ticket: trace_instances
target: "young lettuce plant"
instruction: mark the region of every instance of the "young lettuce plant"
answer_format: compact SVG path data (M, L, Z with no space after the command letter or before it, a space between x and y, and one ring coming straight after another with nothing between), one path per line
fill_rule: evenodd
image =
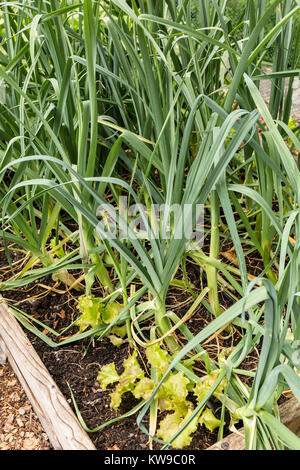
M79 297L77 307L81 314L79 318L75 321L75 325L79 327L79 332L82 333L88 328L95 328L111 324L116 318L118 318L124 307L125 306L112 300L107 302L107 299L100 298L93 295L85 296ZM110 331L109 337L111 341L115 346L119 346L123 343L123 339L127 334L126 325L119 326L115 325Z
M114 389L111 395L111 408L119 409L124 394L130 392L136 399L149 400L159 381L168 367L171 359L167 352L161 347L161 343L156 342L145 350L148 363L156 370L156 380L145 376L145 373L138 363L136 351L123 362L123 371L120 376L116 371L114 363L108 364L101 368L98 375L98 380L102 389L106 390L108 386L114 384ZM166 416L160 420L157 437L166 442L172 437L191 415L194 409L194 405L188 398L188 393L193 394L199 404L216 379L216 375L207 376L201 379L196 385L184 376L184 372L180 371L174 373L170 371L155 397L157 401L157 408L161 413L167 412ZM189 445L192 439L192 435L197 429L199 424L204 425L212 432L219 426L220 422L209 408L204 407L180 435L172 444L174 448L179 449ZM225 385L225 380L219 385L216 393L221 393Z

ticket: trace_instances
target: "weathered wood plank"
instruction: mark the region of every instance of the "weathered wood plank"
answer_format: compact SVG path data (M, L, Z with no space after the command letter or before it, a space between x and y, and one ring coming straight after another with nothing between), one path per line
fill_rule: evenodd
M5 345L1 337L0 338L0 364L5 364L7 360L7 355Z
M25 391L48 436L51 443L56 450L95 450L94 446L87 434L80 425L74 413L42 362L16 319L10 312L6 304L3 301L0 305L0 335L5 346L7 357L14 371Z
M281 420L286 426L298 436L300 437L300 404L297 400L293 398L282 404L279 408L280 412ZM207 449L208 450L245 450L245 443L243 434L243 430L241 430L241 435L233 433L228 436Z

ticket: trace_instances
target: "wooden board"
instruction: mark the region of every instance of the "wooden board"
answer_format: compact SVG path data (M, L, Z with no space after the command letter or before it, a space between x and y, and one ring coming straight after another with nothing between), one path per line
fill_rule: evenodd
M0 345L2 344L1 350L4 350L14 371L25 391L54 449L59 450L95 450L95 447L85 431L82 428L77 418L63 395L57 386L39 357L16 319L10 312L6 304L3 302L0 303Z
M5 345L3 341L1 340L1 336L0 339L0 364L5 364L7 360L7 357Z
M284 424L292 431L298 436L300 437L300 404L297 400L293 398L280 405L279 409L282 423ZM245 444L244 437L245 436L233 433L228 436L207 449L208 450L245 450ZM241 430L241 434L243 434L243 430Z

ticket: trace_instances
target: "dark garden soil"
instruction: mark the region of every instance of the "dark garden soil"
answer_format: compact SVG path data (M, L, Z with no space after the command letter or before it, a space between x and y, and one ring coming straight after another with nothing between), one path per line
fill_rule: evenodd
M78 407L87 426L92 429L130 410L137 402L130 394L126 395L118 412L110 408L110 391L103 391L96 380L99 368L105 364L115 362L118 371L122 371L122 363L128 356L130 352L128 344L124 344L118 348L112 345L110 340L106 338L100 341L96 338L91 342L90 338L69 344L63 347L51 348L35 335L25 330L40 357L55 381L73 408L69 386L72 390ZM77 299L80 293L66 291L64 286L54 281L51 277L40 279L29 285L9 291L3 291L2 296L11 304L59 332L65 328L78 317L79 313L76 307ZM137 427L136 415L118 422L90 435L97 449L143 450L149 448L148 437ZM190 293L171 287L167 301L167 308L173 310L177 315L182 316L193 302ZM224 332L216 338L212 339L206 346L212 358L216 358L222 348L232 346L240 340L240 332L235 328L231 333ZM203 427L199 427L193 436L192 442L188 449L195 450L204 449L215 443L217 439L217 432L210 433ZM212 315L201 305L192 318L188 321L187 325L194 334L202 330L212 319ZM190 264L188 271L189 279L195 289L195 293L200 292L199 269ZM3 249L0 253L0 281L6 279L12 275L8 271L6 258ZM243 365L244 369L252 370L256 367L258 355L257 350ZM230 297L221 294L221 305L227 309L233 301ZM16 263L25 255L15 251L11 251L12 262ZM63 339L77 333L79 328L75 327L66 333ZM196 369L199 374L206 372L200 362ZM160 449L159 443L153 443L154 448ZM95 291L95 295L101 295L100 288ZM145 357L140 357L142 364ZM47 334L47 329L42 332Z

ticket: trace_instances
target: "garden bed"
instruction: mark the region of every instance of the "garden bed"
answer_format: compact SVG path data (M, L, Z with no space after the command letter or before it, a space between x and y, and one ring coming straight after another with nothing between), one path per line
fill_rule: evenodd
M110 390L102 391L97 380L97 375L101 366L114 362L118 371L122 371L122 363L128 356L130 350L127 343L116 348L107 337L100 341L96 338L91 342L90 338L61 347L51 348L45 342L23 327L24 332L29 339L38 355L67 401L74 410L70 389L71 389L81 414L88 428L93 429L131 410L138 402L128 393L122 403L121 409L117 412L110 408ZM23 287L2 293L7 302L51 328L58 332L62 331L73 322L79 315L77 305L80 292L66 290L65 286L55 281L49 276ZM103 450L115 447L124 450L144 450L149 449L149 443L148 436L139 429L136 423L136 414L89 435L97 449ZM168 296L167 306L176 312L178 316L183 316L186 310L192 302L190 295L181 289L172 288ZM186 449L195 450L207 449L217 441L217 430L211 433L204 427L199 427L193 436L192 444ZM201 330L211 321L213 317L202 307L188 323L189 328L195 333ZM208 348L213 356L222 347L230 347L238 341L240 336L236 329L235 335L225 334L224 339L212 340ZM188 270L189 279L196 292L200 291L200 280L198 267L190 264ZM10 276L3 249L0 253L1 266L0 271L2 280ZM23 258L18 247L11 247L11 256L14 263L19 261ZM248 357L244 367L250 370L256 367L258 357L254 355L252 359ZM72 327L61 340L74 335L78 332L78 327ZM230 298L222 297L222 303L224 310L232 302ZM54 337L45 330L39 329L50 338L56 341ZM154 443L154 449L159 449L162 445ZM257 268L257 263L253 262L253 273ZM145 357L141 358L145 365Z
M36 352L28 341L26 336L5 304L0 305L0 326L2 354L7 354L11 364L47 433L43 438L43 443L39 445L39 437L31 438L32 432L26 432L27 422L22 421L24 440L22 450L50 449L46 436L48 435L54 449L72 450L94 450L94 445L99 450L144 450L148 448L147 438L137 427L133 417L101 431L91 434L91 441L81 428L79 423L73 414L64 398L71 403L69 384L79 407L82 407L82 415L91 428L98 425L100 421L116 418L109 408L109 400L106 392L99 390L99 384L95 382L94 369L109 361L120 361L127 356L125 348L116 356L116 352L109 342L105 341L98 347L92 347L92 353L85 354L85 345L69 349L60 349L58 354L50 351L47 347L34 336L31 340L36 347L39 355L51 371L51 377L43 363L39 362ZM235 434L231 434L221 441L214 443L217 434L198 431L194 435L190 450L243 450L245 446L242 428ZM280 412L281 420L295 435L300 436L300 404L293 398L280 405ZM19 408L18 413L23 416L23 408L26 417L27 407ZM64 393L64 397L60 393L52 379L54 379ZM10 440L3 448L13 448ZM10 425L7 419L3 430L10 432L5 427ZM126 405L130 408L133 404L128 400ZM4 371L7 381L10 375ZM13 338L8 332L13 331ZM154 447L159 450L159 445ZM125 406L123 412L127 411Z
M41 362L38 366L43 368L43 374L49 373L49 384L53 380L64 397L66 409L69 405L75 413L71 392L86 426L91 430L130 411L138 402L130 393L126 394L119 411L110 408L110 390L102 390L97 379L99 369L104 365L114 362L118 372L122 372L122 364L131 352L127 342L116 348L107 337L99 341L96 336L91 342L91 337L60 347L59 342L46 328L55 329L59 334L79 317L77 306L81 293L75 290L69 290L61 283L47 276L25 286L2 293L7 303L28 315L29 323L34 325L30 318L40 321L46 329L39 327L40 331L58 344L57 348L50 347L41 339L21 325L24 333L23 341L29 341ZM149 438L137 426L136 415L132 415L89 435L82 448L89 448L89 439L91 439L91 447L100 450L118 449L123 450L149 450ZM204 450L216 445L215 450L223 450L220 443L216 444L218 431L210 432L203 426L199 426L186 450ZM167 297L167 307L182 317L193 301L189 292L172 286ZM240 328L235 328L229 334L225 332L217 338L213 338L206 347L212 357L217 358L219 351L237 344L241 336ZM195 334L207 326L214 318L201 304L198 311L188 322L189 329ZM188 263L187 270L189 281L197 295L203 287L203 278L200 285L200 269L192 263ZM241 367L246 370L255 370L259 358L260 346L243 363ZM5 254L3 248L0 252L0 271L1 281L6 280L11 274L6 263ZM261 268L261 259L254 254L249 260L248 271L255 277ZM10 246L10 255L13 263L20 263L22 259L21 249L17 246ZM220 291L221 304L223 309L229 308L234 301L228 294ZM48 425L46 419L46 429L54 448L62 448L56 435ZM229 439L229 448L242 448L245 442L238 437ZM59 340L64 340L78 334L78 327L74 326ZM40 407L34 396L32 402L43 424L43 416L39 412ZM225 243L221 246L224 254L230 252L231 246ZM153 449L159 450L162 446L154 441ZM101 294L101 288L92 290L95 295ZM146 358L141 355L141 365L145 366ZM12 357L13 368L18 371L18 366ZM74 414L70 422L79 424ZM251 385L251 378L244 377L245 382ZM142 424L149 425L147 416ZM231 434L227 426L225 436ZM63 444L70 448L68 441ZM43 393L49 393L47 387ZM30 389L28 396L32 399ZM282 396L281 403L286 400ZM77 442L72 444L77 448Z
M92 429L127 412L137 403L130 394L125 398L119 413L110 408L110 391L102 391L96 379L100 367L111 362L115 362L117 370L121 370L123 361L128 357L129 351L128 345L125 344L118 348L112 345L108 337L101 341L95 340L91 345L90 338L68 346L55 349L51 348L35 335L24 329L38 355L68 402L74 410L71 398L70 387L74 395L78 407L87 426ZM17 304L20 309L59 331L69 325L78 315L76 308L78 293L74 292L70 293L60 294L51 291L55 283L50 277L24 288L3 293L12 306ZM149 449L148 437L138 427L136 423L136 414L95 433L91 433L90 438L98 450L110 449L114 447L124 450L145 450ZM203 427L199 428L194 435L192 443L187 449L205 449L215 443L217 438L217 431L211 433ZM194 328L202 328L210 321L209 317L203 318L198 314ZM75 328L67 334L75 333L79 328ZM182 293L177 291L177 298L182 297ZM159 449L160 445L154 444L154 448Z

